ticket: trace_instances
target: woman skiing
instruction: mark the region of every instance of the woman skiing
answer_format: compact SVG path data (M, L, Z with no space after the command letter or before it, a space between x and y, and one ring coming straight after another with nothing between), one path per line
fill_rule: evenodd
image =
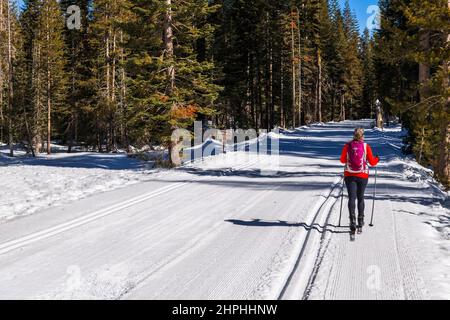
M364 193L368 182L369 172L367 160L371 166L376 166L379 161L379 157L373 155L371 147L366 143L364 141L364 128L355 128L353 140L345 144L342 151L340 160L345 166L344 176L349 198L348 206L350 215L350 231L353 238L357 229L359 235L360 234L364 225L364 210L365 206L364 201ZM356 208L356 198L358 202L358 224L356 224L356 218L355 214Z

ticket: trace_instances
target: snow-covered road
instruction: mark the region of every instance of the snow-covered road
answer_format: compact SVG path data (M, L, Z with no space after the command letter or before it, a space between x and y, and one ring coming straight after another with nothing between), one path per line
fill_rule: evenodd
M177 170L150 175L146 172L126 171L121 175L145 175L134 183L115 190L92 194L87 197L44 209L21 218L11 219L0 224L0 298L89 299L426 299L431 298L450 299L449 209L444 206L448 198L433 182L428 171L400 153L400 128L366 131L366 140L382 160L378 170L375 227L368 228L351 243L348 234L348 214L345 197L341 228L338 227L342 168L338 160L343 144L349 140L356 125L370 126L370 121L347 122L313 126L283 133L280 137L280 167L276 174L269 175L272 163L269 156L256 156L238 152L216 156ZM39 173L42 168L38 163L31 170L26 162L18 166L0 165L0 175ZM366 195L366 217L370 218L373 184L371 178ZM76 182L76 171L70 178ZM0 203L8 203L1 195Z

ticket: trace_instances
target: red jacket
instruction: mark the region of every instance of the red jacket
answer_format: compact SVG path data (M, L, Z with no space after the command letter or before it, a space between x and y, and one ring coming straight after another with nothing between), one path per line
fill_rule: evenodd
M367 144L367 153L366 157L370 165L373 166L377 165L379 161L379 157L374 157L372 151L372 150L369 144ZM354 176L367 179L369 176L368 170L367 168L367 173L351 173L346 170L345 169L344 174L347 178L347 176ZM348 143L343 147L340 159L341 163L346 164L347 162L347 153Z

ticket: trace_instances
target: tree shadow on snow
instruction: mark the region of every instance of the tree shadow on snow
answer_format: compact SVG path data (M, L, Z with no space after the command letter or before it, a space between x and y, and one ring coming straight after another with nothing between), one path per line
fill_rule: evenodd
M233 169L226 170L220 169L208 169L204 170L200 168L180 168L176 170L185 172L191 174L199 176L234 176L250 178L279 178L302 177L311 177L309 176L318 177L337 177L342 174L340 171L316 171L312 170L306 171L273 171L273 174L269 171L265 174L263 170L259 169L231 170ZM337 169L342 166L336 166ZM332 169L331 165L329 169Z
M222 180L218 179L202 180L197 181L189 179L174 179L170 182L177 183L188 183L200 185L224 187L235 188L243 188L251 190L263 190L284 191L289 191L294 192L316 190L325 190L329 189L331 184L330 182L303 181L293 182L295 181L282 181L272 180L268 181L252 180ZM167 182L166 180L152 179L152 181L160 181ZM204 193L200 193L199 196L204 196Z
M14 165L37 166L57 167L64 168L104 169L113 170L126 170L124 169L136 170L143 169L143 163L136 159L129 158L126 154L99 154L95 153L87 154L86 153L80 154L73 153L75 154L65 154L64 156L56 155L50 157L39 156L35 158L27 157L20 157L8 158L8 161L2 161L0 165L7 166Z

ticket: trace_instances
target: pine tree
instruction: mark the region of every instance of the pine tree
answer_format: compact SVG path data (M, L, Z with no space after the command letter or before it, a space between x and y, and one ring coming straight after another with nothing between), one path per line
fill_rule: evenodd
M345 67L344 76L344 89L345 105L347 105L349 110L348 114L350 118L357 118L356 110L353 109L358 105L358 100L361 95L361 86L360 81L362 74L360 61L358 53L359 45L359 39L358 24L355 16L350 7L348 0L346 0L343 12L343 20L344 32L346 36L344 63Z
M319 97L320 108L318 108L318 121L320 122L332 119L330 112L331 98L330 100L331 84L328 64L335 58L332 56L327 56L328 46L334 36L332 28L332 22L328 2L327 0L322 0L320 3L319 19L320 23L319 35L320 39L318 46L318 58L319 74L320 81L317 82L320 84L320 99ZM321 64L320 61L324 61ZM322 103L324 106L322 109Z
M337 120L336 116L338 107L339 105L339 119L345 118L344 107L343 100L344 102L344 70L345 72L344 58L346 54L346 39L344 29L343 17L337 0L332 0L330 3L330 10L329 8L331 23L331 31L332 35L327 42L325 49L325 53L327 58L327 71L329 76L330 88L330 102L331 108L330 112L331 114L330 118L333 120Z
M448 70L447 66L450 52L448 47L449 17L450 13L447 0L429 1L404 0L395 2L385 0L381 2L382 8L382 21L381 30L375 34L375 63L378 77L386 80L378 84L378 90L388 111L400 114L404 124L409 130L410 134L408 141L419 163L433 167L437 176L444 185L449 186L449 129L448 80ZM439 152L435 152L438 145Z
M126 49L128 56L126 64L129 82L129 101L128 122L131 129L130 136L140 145L156 143L164 143L168 146L172 129L178 127L188 127L192 121L203 114L210 114L219 88L213 83L214 77L213 71L214 67L209 54L214 26L208 20L208 16L217 10L217 6L209 5L209 1L199 0L187 3L172 3L168 1L162 3L134 0L131 7L132 17L125 27L128 38Z
M438 175L444 182L448 174L448 81L448 0L381 0L382 18L381 28L371 36L367 29L361 37L355 16L347 0L342 11L337 0L259 0L251 2L243 0L146 1L142 0L26 0L22 11L16 12L10 1L0 0L0 139L9 143L12 149L13 140L32 146L38 153L42 150L46 136L48 153L52 136L68 145L69 153L74 143L96 146L99 151L111 152L123 147L130 151L132 145L164 144L170 148L170 137L172 129L191 126L193 120L212 120L217 127L271 128L277 125L294 126L312 122L371 116L374 100L379 97L388 120L391 114L398 114L411 132L410 143L420 163L434 166ZM67 7L73 4L81 8L81 30L63 28ZM432 145L439 145L439 155L435 154Z
M291 1L280 1L249 2L243 1L224 1L219 30L216 36L219 42L216 58L222 67L224 90L220 98L221 111L226 114L223 119L231 118L234 125L245 126L252 124L254 128L270 127L274 124L296 126L297 124L332 119L336 117L336 106L341 100L342 110L345 101L344 94L350 96L349 100L356 106L361 94L361 72L359 50L359 36L354 16L350 15L349 26L353 31L350 42L350 30L346 33L344 29L344 20L337 0L328 3L324 0L305 0ZM277 23L267 23L267 16Z
M361 105L362 109L360 115L365 118L374 117L374 103L376 99L376 78L374 66L374 43L372 38L368 29L366 28L361 39L360 53L362 64L362 73L363 77L362 82L362 98Z
M59 125L58 120L60 109L65 101L66 89L65 62L65 48L63 36L64 26L64 20L57 0L44 0L40 8L39 13L40 13L37 26L37 34L33 44L37 51L36 63L37 65L35 69L36 75L39 79L36 84L36 88L42 95L42 100L37 103L45 106L46 116L47 153L51 154L51 142L53 125L52 120ZM56 116L54 120L53 115Z
M97 55L90 44L91 30L90 26L91 22L90 12L91 0L60 0L61 9L67 20L68 16L67 11L69 7L75 5L80 9L80 28L78 29L74 26L65 28L64 35L66 58L65 71L67 74L67 99L62 114L66 127L64 133L61 137L64 142L68 143L68 152L72 152L72 146L81 140L89 140L85 133L90 133L89 126L91 122L88 111L91 105L95 103L95 93L93 89L94 78L93 71L93 56Z
M427 160L435 169L436 175L445 186L450 186L450 90L449 82L450 72L450 23L450 2L446 0L433 1L429 0L423 1L411 0L409 6L402 9L407 19L407 25L410 29L419 30L412 37L415 45L412 52L412 58L420 65L419 72L419 89L420 105L415 111L420 110L419 114L424 115L429 123L421 125L430 133L425 140L425 132L421 138L421 146L425 145L426 149L429 145L439 146L439 153L430 150L427 156ZM411 124L416 128L416 123Z
M15 92L18 80L17 73L17 67L20 60L20 49L21 37L19 23L17 17L18 16L17 9L14 2L8 0L0 1L0 110L1 138L5 140L8 135L7 141L10 149L9 155L14 157L14 150L13 145L14 141L17 136L15 123L18 112L15 101L16 101Z
M89 111L93 113L94 123L94 131L97 133L96 142L99 151L103 151L103 140L105 140L107 152L118 149L118 137L122 135L118 132L119 124L123 124L121 112L124 110L121 108L123 88L119 88L123 82L123 72L121 72L120 63L123 59L124 33L122 25L127 18L128 7L128 1L124 0L116 0L112 1L100 0L95 0L93 6L93 18L91 26L92 30L90 45L97 54L93 59L92 65L92 69L94 77L95 101L91 106Z
M263 76L262 71L265 45L262 36L263 31L262 18L266 16L263 2L259 1L252 3L244 1L223 1L221 15L220 28L216 35L216 42L215 55L222 65L223 75L219 83L224 86L221 98L219 114L225 126L230 126L246 128L250 125L257 129L263 127L263 104L262 83Z

